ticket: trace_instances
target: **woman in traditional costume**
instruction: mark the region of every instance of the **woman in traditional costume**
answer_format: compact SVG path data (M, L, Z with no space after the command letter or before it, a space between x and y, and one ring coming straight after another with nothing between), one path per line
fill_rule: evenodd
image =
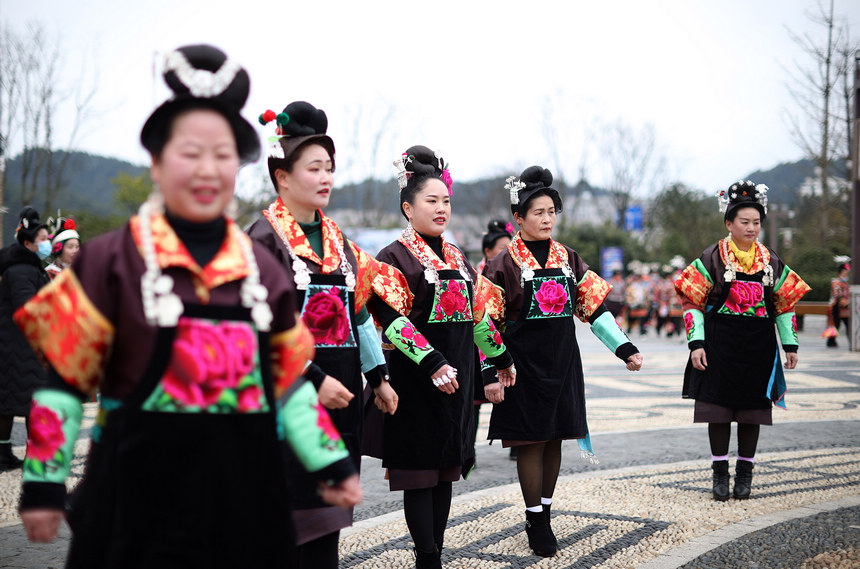
M844 324L846 332L846 337L850 337L850 293L849 278L851 270L849 257L837 257L839 264L836 278L831 279L831 288L828 312L828 325L823 336L827 338L826 346L835 348L839 345L836 340L840 325Z
M738 453L734 486L731 494L737 499L749 499L756 450L761 425L772 425L772 404L784 407L785 382L774 328L775 324L785 355L785 369L795 369L798 359L798 344L794 306L811 288L770 249L756 240L766 217L767 186L749 181L739 181L717 195L730 235L707 248L699 258L687 267L675 281L675 290L683 296L684 320L690 354L684 377L683 397L695 399L694 422L708 423L713 475L713 499L720 501L728 500L730 479L728 462L731 422L737 422Z
M275 258L250 240L225 213L232 199L238 167L259 156L259 140L252 126L238 114L250 90L247 72L214 46L185 46L166 55L163 77L175 95L155 110L142 129L141 142L152 156L151 177L157 188L125 227L90 241L69 267L14 315L23 333L50 364L50 386L34 394L20 508L24 526L31 541L51 541L63 516L68 474L83 413L82 400L97 389L102 393L84 478L74 492L69 520L73 533L67 567L223 568L288 566L293 539L287 475L283 460L284 438L321 482L319 492L331 503L349 507L361 499L358 477L343 442L317 398L313 385L297 379L313 353L313 339L306 326L295 318L295 292Z
M400 397L398 414L385 416L383 466L387 468L390 490L404 492L404 514L415 545L417 568L441 568L441 555L451 500L453 482L468 474L474 464L473 425L473 387L476 344L497 369L502 382L510 386L515 380L515 370L490 317L501 309L501 292L475 271L461 251L441 236L450 222L452 179L441 155L420 144L410 148L395 160L400 188L401 211L409 222L401 237L381 250L377 258L401 270L413 295L404 317L377 299L371 299L371 307L388 340L397 348L390 356L391 384Z
M562 440L578 438L584 456L593 459L587 428L582 363L575 335L574 317L589 323L594 334L633 371L641 369L643 358L618 326L612 314L603 303L611 286L590 269L575 251L553 240L551 235L562 201L552 184L552 173L539 166L526 168L519 178L511 176L507 182L513 216L520 229L506 249L489 263L485 271L487 278L505 291L504 327L500 325L502 337L516 364L519 379L513 387L502 386L492 375L484 375L487 398L495 403L490 422L489 439L501 439L504 447L518 447L517 472L526 508L526 530L530 547L538 556L553 556L557 550L557 541L550 526L550 511L561 462Z
M51 241L53 261L44 269L52 280L63 270L69 267L74 258L80 250L81 243L80 238L75 221L69 218L61 218L57 220Z
M377 403L384 412L394 413L397 408L397 395L388 382L388 372L375 326L365 306L371 295L376 295L398 312L404 312L407 301L406 283L399 271L376 260L346 238L336 223L322 212L331 197L336 147L328 135L326 112L304 101L289 103L280 114L269 111L260 116L260 123L276 122L276 135L269 147L268 170L278 197L249 229L250 237L274 254L297 290L301 317L314 336L316 354L304 376L313 383L345 442L356 470L360 470L364 398L362 372L374 391ZM339 530L352 524L352 510L326 505L314 491L316 481L303 474L300 462L291 460L291 470L296 490L292 495L298 536L297 566L312 569L336 569L338 562Z

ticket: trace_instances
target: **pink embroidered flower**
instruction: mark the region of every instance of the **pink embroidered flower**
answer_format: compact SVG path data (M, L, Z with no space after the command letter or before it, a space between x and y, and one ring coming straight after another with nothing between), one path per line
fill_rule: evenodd
M752 282L738 281L733 281L725 305L730 310L736 314L743 314L749 309L754 307L763 299L763 290L761 284Z
M461 293L462 287L457 281L449 281L448 289L440 294L439 305L445 314L449 317L456 313L463 313L467 306L467 298Z
M238 395L238 407L241 412L256 411L261 408L260 402L262 391L258 386L252 385L242 390Z
M792 314L792 321L791 319L792 325L792 329L795 335L797 334L797 325L796 314Z
M447 168L442 171L441 179L446 186L448 190L448 195L451 196L453 192L452 193L453 182L452 178L448 169Z
M65 442L66 438L62 428L62 422L58 415L48 407L39 405L33 400L30 415L26 457L43 462L50 460Z
M691 313L688 312L684 314L684 323L688 336L689 337L694 327L694 319Z
M413 341L417 347L423 349L427 347L428 343L426 339L423 335L416 331Z
M315 294L308 300L302 319L313 334L316 343L330 345L341 345L349 338L350 328L349 317L344 304L340 297L338 288L333 286L329 291L321 291Z
M484 353L479 349L478 348L479 360L480 361L482 362L486 360L486 357Z
M514 227L512 223L508 222L505 226L505 230L508 234L513 235L514 231Z
M441 306L437 305L435 308L434 315L434 319L438 321L439 321L443 320L445 316L444 311L443 311Z
M758 317L766 317L767 315L767 310L765 306L757 306L755 310L755 316Z
M553 280L548 280L543 282L538 290L535 294L535 298L538 302L540 309L545 313L559 314L564 310L565 304L568 299L568 295L564 288L564 286Z
M317 425L331 441L338 441L342 438L326 410L318 400L314 406L317 412Z
M493 340L497 345L501 345L502 341L502 338L498 330L493 330Z
M452 280L448 282L448 286L447 290L450 291L457 293L461 292L465 287L455 280Z
M232 376L229 383L238 385L241 380L255 369L255 358L257 351L257 336L248 324L237 322L227 322L222 325L225 334L224 341L225 352L223 355L226 361L227 373Z
M412 339L417 331L414 328L411 324L408 324L402 328L400 333L402 337L408 339Z

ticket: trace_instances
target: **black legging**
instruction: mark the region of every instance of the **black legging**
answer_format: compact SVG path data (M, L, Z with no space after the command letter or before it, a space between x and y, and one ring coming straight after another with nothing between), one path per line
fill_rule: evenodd
M524 445L517 447L517 471L520 485L526 507L534 507L541 506L541 497L552 498L559 473L561 461L561 439Z
M749 458L754 458L756 452L760 429L760 425L754 424L738 423L737 427L738 447L738 456ZM708 430L711 452L715 456L723 456L728 454L731 429L731 423L708 423Z
M450 509L452 494L452 482L440 481L435 487L409 490L404 490L404 514L407 525L417 550L427 553L443 549L444 535Z

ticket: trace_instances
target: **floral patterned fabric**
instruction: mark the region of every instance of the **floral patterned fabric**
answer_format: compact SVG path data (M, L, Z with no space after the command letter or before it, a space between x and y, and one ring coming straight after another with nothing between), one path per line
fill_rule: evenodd
M568 285L568 279L564 277L537 277L532 280L534 291L534 300L526 317L527 319L565 317L571 317L573 313Z
M704 266L700 259L696 259L694 262L687 266L674 282L674 286L677 293L687 298L696 306L701 309L704 309L708 297L714 286L713 280Z
M591 316L603 303L612 288L610 284L598 275L589 269L577 284L577 291L575 307L575 315L583 322L587 322Z
M265 398L260 366L256 331L247 322L215 321L182 317L178 324L170 362L161 381L142 406L144 410L162 412L254 413L268 411L269 407Z
M793 311L795 306L800 299L812 289L801 277L787 266L786 266L776 287L773 295L774 305L777 315Z
M293 328L270 337L270 342L272 362L275 385L275 395L278 399L297 379L310 361L312 361L315 353L313 336L307 327L297 317L297 324Z
M309 284L302 312L302 319L314 337L316 347L356 347L357 343L352 330L348 306L349 298L346 288L339 286Z
M401 316L393 321L384 332L385 336L403 353L411 360L417 364L433 350L426 338L418 331L410 320Z
M114 337L114 327L99 311L88 298L72 269L67 269L59 274L50 284L44 287L26 304L15 313L14 319L37 354L41 355L69 384L86 394L94 394L101 378L106 357Z
M718 312L722 314L731 314L744 316L763 317L768 317L764 296L764 289L762 284L758 282L736 280L730 283L730 288L728 296L723 306L720 307Z
M464 322L472 319L470 296L467 285L463 281L454 279L448 279L440 281L435 288L435 295L433 309L433 315L428 322L432 323Z
M74 444L77 437L83 410L81 402L71 395L57 390L42 389L34 393L29 420L27 450L23 470L23 482L42 482L63 483L68 475L74 453Z

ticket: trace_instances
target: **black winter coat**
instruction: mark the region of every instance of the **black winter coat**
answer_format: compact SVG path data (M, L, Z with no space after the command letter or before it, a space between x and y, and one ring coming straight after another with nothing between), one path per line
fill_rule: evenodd
M40 288L48 283L50 279L37 255L17 242L0 250L0 415L28 416L31 399L34 389L46 380L46 371L12 318L13 313L35 295Z

